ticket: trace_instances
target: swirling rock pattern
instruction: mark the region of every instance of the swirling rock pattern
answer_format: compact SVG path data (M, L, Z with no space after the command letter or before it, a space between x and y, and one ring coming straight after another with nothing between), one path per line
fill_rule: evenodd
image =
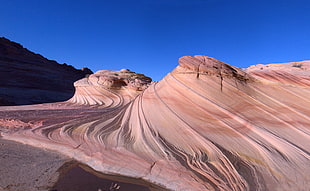
M74 96L67 102L69 102L81 105L98 105L106 107L112 107L124 105L126 103L127 103L139 94L140 94L142 90L146 89L152 81L152 79L142 74L138 74L131 71L127 69L123 69L119 71L112 71L102 70L90 75L86 78L84 78L74 83L76 91Z
M181 57L178 66L162 80L149 85L149 80L143 81L141 90L134 85L134 94L127 92L132 81L128 82L118 75L123 72L127 75L129 71L111 72L105 71L97 73L76 83L76 95L66 103L56 105L48 104L38 106L9 108L3 106L0 116L8 122L15 121L26 123L29 127L25 129L8 131L1 134L6 138L58 151L86 164L102 174L123 177L148 186L154 190L264 190L310 190L310 171L309 142L310 129L310 107L309 62L304 62L301 67L291 64L282 64L282 69L272 66L256 66L243 70L205 56Z

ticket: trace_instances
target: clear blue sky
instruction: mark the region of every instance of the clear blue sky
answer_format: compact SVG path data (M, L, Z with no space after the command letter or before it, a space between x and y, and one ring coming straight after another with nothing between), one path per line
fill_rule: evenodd
M127 68L133 71L146 74L155 80L159 80L178 65L178 58L185 55L194 55L201 54L213 57L232 65L243 68L253 64L310 60L310 0L304 0L0 0L0 35L22 44L26 48L58 62L70 64L77 68L88 67L94 71L102 69L115 70Z

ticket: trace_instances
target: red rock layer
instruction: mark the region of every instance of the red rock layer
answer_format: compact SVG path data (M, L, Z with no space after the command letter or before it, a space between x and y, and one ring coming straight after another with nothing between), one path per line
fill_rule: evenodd
M31 129L2 133L5 138L59 151L84 163L104 174L126 177L146 185L155 190L253 190L309 190L310 159L309 155L310 125L310 104L309 100L310 90L308 83L309 70L303 70L302 75L298 72L275 70L268 71L242 70L206 56L187 57L180 58L180 65L159 82L151 85L137 96L128 101L107 108L81 107L66 109L65 104L57 109L51 109L33 118L27 111L27 106L17 111L11 111L7 108L1 108L6 111L6 118L22 120L26 123L41 120L42 124ZM81 102L78 97L74 103L90 104L95 103L89 101ZM90 84L91 79L87 79L88 92L92 91ZM60 115L66 115L65 119L54 120ZM24 111L23 120L17 114ZM49 121L43 118L49 115ZM127 95L120 91L119 95Z

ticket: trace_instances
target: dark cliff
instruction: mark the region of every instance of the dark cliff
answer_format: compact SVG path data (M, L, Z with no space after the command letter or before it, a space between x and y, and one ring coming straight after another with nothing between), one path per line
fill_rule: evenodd
M49 60L38 54L32 52L22 46L3 37L0 37L0 105L20 105L53 102L68 100L74 93L73 83L82 78L87 74L93 73L88 68L84 68L80 70L76 69L70 65L64 64L60 64L53 60Z

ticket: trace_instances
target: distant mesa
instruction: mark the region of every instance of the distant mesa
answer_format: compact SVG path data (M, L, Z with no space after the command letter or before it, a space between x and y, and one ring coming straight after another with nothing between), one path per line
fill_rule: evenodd
M78 70L71 66L66 64L59 64L55 61L49 60L38 54L36 54L28 50L19 44L11 41L3 37L0 37L0 105L17 105L34 104L52 102L64 101L72 97L74 93L73 83L88 74L92 73L91 69L85 68Z

